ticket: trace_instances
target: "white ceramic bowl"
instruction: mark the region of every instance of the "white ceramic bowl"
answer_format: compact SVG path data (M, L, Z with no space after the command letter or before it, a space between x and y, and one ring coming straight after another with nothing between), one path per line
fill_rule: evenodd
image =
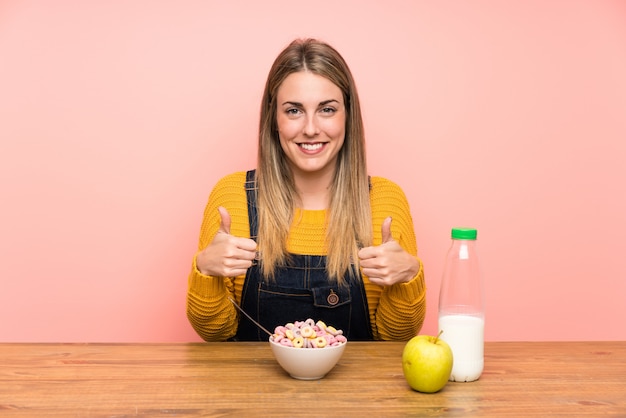
M342 356L346 346L347 342L337 346L320 348L298 348L283 346L272 341L270 336L270 346L277 361L280 365L291 377L302 380L315 380L323 378L326 374L332 370Z

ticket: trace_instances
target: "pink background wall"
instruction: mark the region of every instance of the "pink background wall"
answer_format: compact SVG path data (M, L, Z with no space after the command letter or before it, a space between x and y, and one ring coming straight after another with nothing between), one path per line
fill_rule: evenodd
M353 69L363 103L371 174L389 177L404 187L411 204L421 256L425 264L428 287L428 313L423 333L436 333L436 308L442 265L452 225L467 225L479 228L479 248L487 292L487 340L626 340L626 264L624 238L626 227L626 3L622 1L354 1L299 3L276 1L1 1L0 10L0 341L198 341L185 316L186 277L196 246L202 213L210 188L223 174L254 167L259 102L265 77L273 58L293 37L316 36L338 47Z

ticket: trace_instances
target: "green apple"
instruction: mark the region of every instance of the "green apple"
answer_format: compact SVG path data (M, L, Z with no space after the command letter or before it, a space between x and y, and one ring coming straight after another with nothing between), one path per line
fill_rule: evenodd
M414 337L408 341L403 350L402 359L403 372L409 386L414 390L427 393L433 393L442 389L446 384L450 376L453 364L453 356L452 351L447 343L439 338L441 331L437 337L425 335L419 335Z

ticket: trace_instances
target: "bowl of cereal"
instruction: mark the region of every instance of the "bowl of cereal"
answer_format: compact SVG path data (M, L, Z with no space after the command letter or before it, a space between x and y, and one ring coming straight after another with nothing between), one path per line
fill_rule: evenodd
M271 349L278 363L291 377L302 380L316 380L322 378L333 369L343 354L347 341L341 330L328 326L321 321L314 322L311 318L304 321L299 321L276 327L273 334L269 339Z

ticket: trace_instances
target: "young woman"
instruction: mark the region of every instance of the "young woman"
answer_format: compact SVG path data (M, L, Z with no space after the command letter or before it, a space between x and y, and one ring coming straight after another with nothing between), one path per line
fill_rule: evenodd
M211 192L201 228L199 246L188 281L187 312L190 323L202 338L208 341L231 340L267 340L267 335L237 311L230 298L271 332L276 326L309 318L342 329L349 340L407 340L419 333L425 314L425 285L408 202L400 187L385 178L368 176L362 118L356 87L347 63L334 48L316 39L294 40L279 54L270 70L263 95L260 119L257 169L230 174L220 180Z

